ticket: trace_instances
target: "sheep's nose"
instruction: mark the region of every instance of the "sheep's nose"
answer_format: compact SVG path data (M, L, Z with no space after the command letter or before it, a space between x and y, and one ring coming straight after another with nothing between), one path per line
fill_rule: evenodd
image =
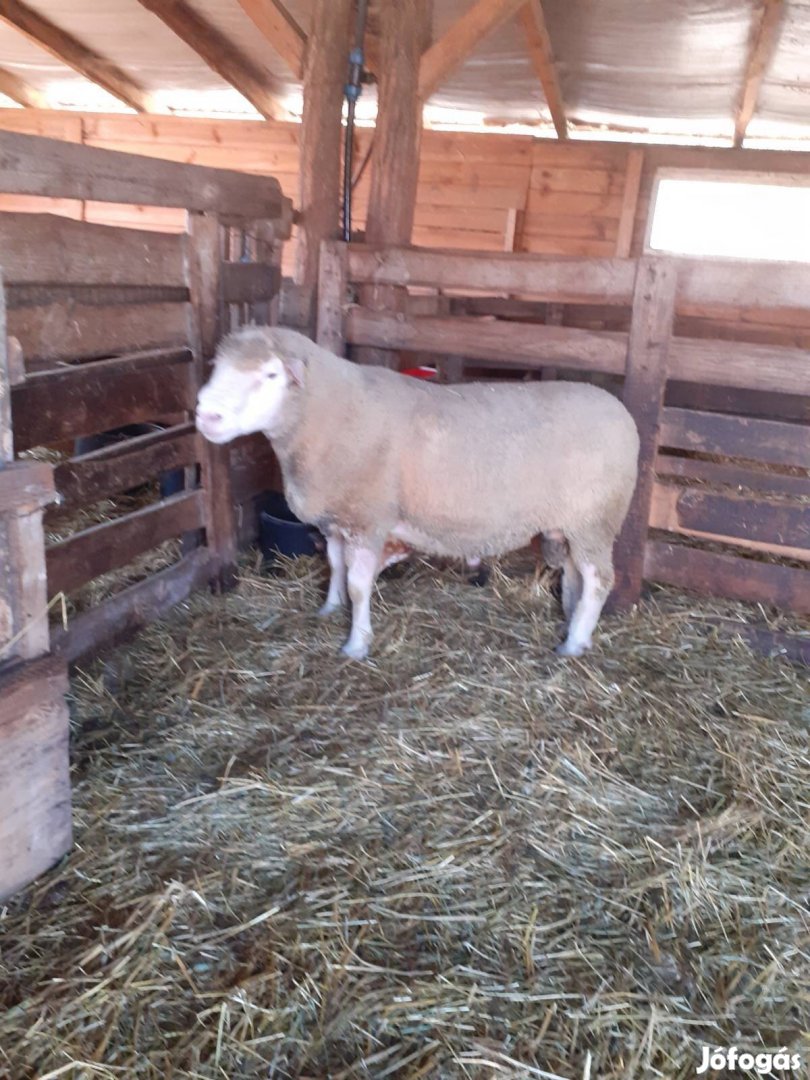
M221 422L223 418L222 414L214 411L197 409L197 416L198 422L209 425L215 425Z

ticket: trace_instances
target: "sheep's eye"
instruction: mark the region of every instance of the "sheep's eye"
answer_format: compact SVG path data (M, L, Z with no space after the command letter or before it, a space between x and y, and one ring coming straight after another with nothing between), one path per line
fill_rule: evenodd
M265 379L273 379L277 378L278 373L274 371L269 371L265 373Z

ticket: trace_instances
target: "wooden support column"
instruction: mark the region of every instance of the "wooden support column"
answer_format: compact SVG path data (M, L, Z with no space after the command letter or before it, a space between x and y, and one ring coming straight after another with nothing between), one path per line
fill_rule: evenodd
M420 64L422 55L430 43L432 0L401 0L385 4L380 12L381 68L378 90L378 110L371 167L369 206L366 229L366 242L396 246L410 244L415 216L422 123L422 102L419 85ZM361 302L376 310L405 311L406 295L403 289L370 286L361 291ZM366 349L358 351L357 359L366 363L380 363L394 368L398 367L398 355L385 350Z
M321 251L320 262L320 280L318 290L317 332L316 339L318 344L339 356L345 356L345 316L347 304L347 245L340 241L324 241Z
M631 413L639 430L640 444L638 480L628 515L616 545L616 584L611 600L611 610L626 610L639 600L641 590L645 551L655 479L655 463L667 374L668 358L674 323L677 285L677 269L675 261L645 256L639 260L635 285L623 397L624 403Z
M208 363L213 356L222 330L221 268L223 256L223 230L216 215L193 213L188 216L187 271L192 307L192 339L195 344L197 386L205 381ZM204 491L206 540L213 559L213 583L216 588L227 589L234 585L236 572L237 538L229 445L217 446L198 435L202 485Z
M300 149L299 230L296 254L295 283L310 293L309 330L314 329L320 248L323 241L337 239L339 235L343 90L347 75L353 0L315 0L312 15L312 29L306 44L304 67L303 112Z

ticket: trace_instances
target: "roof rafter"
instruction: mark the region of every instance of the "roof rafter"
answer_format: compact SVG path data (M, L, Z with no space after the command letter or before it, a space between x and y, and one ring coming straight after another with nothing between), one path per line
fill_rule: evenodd
M525 32L531 61L542 87L558 138L564 141L568 136L568 128L557 70L541 0L528 0L519 12L519 18Z
M441 38L425 51L420 64L419 89L421 100L426 101L449 75L466 60L483 39L513 16L527 0L478 0L467 12L456 20Z
M775 49L784 9L784 0L763 0L755 15L752 30L750 49L747 60L744 81L735 118L734 146L740 147L744 141L748 126L755 112L760 91L766 69Z
M303 79L304 57L307 39L306 35L289 13L281 0L238 0L241 7L264 37L288 66L297 79Z
M209 67L244 96L265 118L272 119L280 112L280 104L277 86L268 74L261 71L217 30L183 0L139 0L142 6L156 16L200 56Z
M32 9L17 0L0 0L0 18L80 74L103 88L137 112L150 112L150 100L147 92L110 61L102 57Z
M6 69L0 69L0 92L20 105L27 108L47 109L49 104L46 96L32 87L17 75Z

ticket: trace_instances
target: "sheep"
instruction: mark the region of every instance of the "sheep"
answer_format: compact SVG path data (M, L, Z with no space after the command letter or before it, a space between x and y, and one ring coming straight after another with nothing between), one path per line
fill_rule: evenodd
M618 399L596 386L572 382L430 384L381 368L353 364L326 351L301 334L285 328L249 326L227 336L219 347L210 381L198 393L197 428L210 441L221 444L260 430L271 440L281 468L287 501L301 520L316 525L326 536L331 578L322 614L329 614L352 600L352 629L342 651L354 660L366 658L372 638L370 599L387 540L430 554L476 560L518 549L542 533L547 557L562 567L562 598L568 633L556 651L563 656L578 656L591 646L592 635L614 580L612 548L627 513L636 482L639 440L634 420Z

